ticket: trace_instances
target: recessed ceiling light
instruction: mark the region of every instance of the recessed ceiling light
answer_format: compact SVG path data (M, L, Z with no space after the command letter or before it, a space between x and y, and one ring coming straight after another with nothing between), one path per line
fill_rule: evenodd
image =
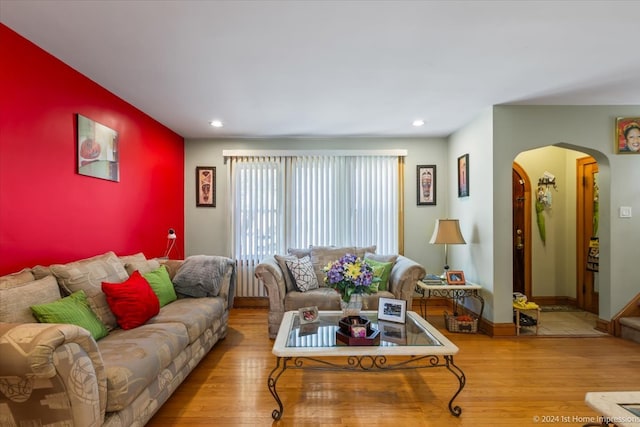
M412 125L415 127L420 127L424 125L425 123L426 122L422 119L417 119L413 121Z
M223 126L223 124L221 120L213 120L209 122L211 126L218 128L224 127Z

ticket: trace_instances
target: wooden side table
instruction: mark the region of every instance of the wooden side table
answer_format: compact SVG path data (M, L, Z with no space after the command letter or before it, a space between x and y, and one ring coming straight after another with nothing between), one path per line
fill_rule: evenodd
M514 305L513 307L516 319L516 335L519 336L521 328L526 327L535 327L535 334L538 335L540 322L540 314L541 310L540 307L533 308L527 309L517 307ZM528 326L520 324L520 312L528 312L535 313L535 317L536 323L535 325Z

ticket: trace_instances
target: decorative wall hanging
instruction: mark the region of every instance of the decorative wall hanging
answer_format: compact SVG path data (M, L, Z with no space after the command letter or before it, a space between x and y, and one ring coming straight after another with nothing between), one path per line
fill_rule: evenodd
M545 171L542 177L538 181L538 186L535 206L536 210L536 218L540 236L543 243L546 243L546 230L545 219L543 213L545 209L552 207L553 200L551 191L550 190L551 187L557 191L556 179L554 175L549 172Z
M216 196L215 192L216 184L216 175L215 177L216 167L200 166L196 168L196 207L216 207Z
M77 167L78 174L119 182L119 163L118 140L118 132L77 113Z
M436 165L417 165L417 205L436 205Z
M616 119L615 149L614 152L618 154L640 154L640 118L623 118L621 117Z
M469 190L469 153L459 157L458 160L458 197L468 197L470 193Z

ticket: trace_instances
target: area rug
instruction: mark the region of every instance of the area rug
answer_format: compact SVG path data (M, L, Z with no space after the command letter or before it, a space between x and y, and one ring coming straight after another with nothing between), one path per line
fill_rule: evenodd
M541 304L540 308L542 312L576 312L583 311L574 306L566 305L546 305L542 306Z
M609 335L595 329L597 317L595 314L583 311L564 311L544 312L540 312L540 320L538 336L553 337L600 337ZM535 327L522 328L521 334L526 336L535 335Z

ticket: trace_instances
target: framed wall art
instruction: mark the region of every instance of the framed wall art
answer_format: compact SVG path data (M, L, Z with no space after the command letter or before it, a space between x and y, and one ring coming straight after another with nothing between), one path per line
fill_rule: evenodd
M119 182L119 163L118 140L118 132L110 128L84 116L77 114L77 170L78 174L112 181Z
M216 196L215 192L216 184L216 168L207 166L198 166L196 169L196 207L216 207Z
M458 169L458 197L468 197L470 193L469 192L469 154L466 154L459 157L458 160L457 171Z
M614 152L618 154L640 154L640 117L634 118L617 118L616 121L615 146Z
M436 205L436 165L417 165L417 205Z

